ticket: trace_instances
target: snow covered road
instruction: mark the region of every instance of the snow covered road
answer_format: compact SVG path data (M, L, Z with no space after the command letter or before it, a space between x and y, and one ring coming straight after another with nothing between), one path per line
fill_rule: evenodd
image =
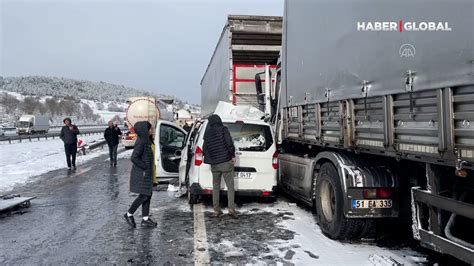
M168 190L168 185L160 185L152 197L151 212L158 225L155 229L138 228L130 230L122 216L136 195L129 192L129 179L131 164L129 158L131 150L120 154L117 168L110 168L106 155L100 155L94 160L83 162L74 174L61 168L38 176L25 186L17 186L12 192L27 196L37 196L30 208L7 214L0 214L0 226L2 233L0 244L0 264L167 264L191 264L207 258L211 263L308 265L363 265L380 264L389 260L407 265L419 263L431 264L437 261L420 250L415 251L402 240L388 245L374 241L342 242L330 240L321 233L311 211L294 203L285 196L280 196L275 203L254 202L245 200L238 203L239 219L235 220L226 215L220 218L211 218L211 203L207 201L192 208L185 198L174 198L174 192ZM135 219L140 220L140 209L135 215Z
M29 181L32 177L46 173L50 171L66 167L66 161L63 142L57 138L47 140L0 145L0 193L11 189L16 185L24 184ZM78 154L77 160L77 164L80 165L89 160L98 156L107 153L106 149L99 149L84 156ZM103 134L97 134L93 135L79 137L86 143L102 138Z

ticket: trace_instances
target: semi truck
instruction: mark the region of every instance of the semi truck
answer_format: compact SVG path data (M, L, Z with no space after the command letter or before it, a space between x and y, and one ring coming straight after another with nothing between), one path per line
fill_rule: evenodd
M273 92L272 120L279 145L279 186L284 191L315 209L322 233L333 239L349 239L369 236L382 220L394 219L412 229L413 236L424 247L453 256L470 264L474 264L474 110L474 2L462 0L407 1L347 0L285 0L282 49L280 60L275 70L267 68L265 75L274 75L275 87L264 90ZM255 88L263 85L256 81Z
M50 125L49 122L49 117L47 116L35 115L22 115L18 121L17 123L16 130L18 135L24 134L47 133L48 133Z
M257 95L263 94L263 91L257 92L254 85L255 79L255 74L264 72L265 66L275 69L281 47L282 25L282 17L276 16L257 16L229 15L213 54L201 81L201 103L202 109L201 113L203 117L212 113L215 109L219 101L231 102L235 105L248 105L260 107L257 101ZM260 82L265 83L264 78Z

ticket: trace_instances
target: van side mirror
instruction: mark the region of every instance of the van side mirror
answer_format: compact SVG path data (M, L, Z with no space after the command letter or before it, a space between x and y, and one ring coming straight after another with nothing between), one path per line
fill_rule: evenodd
M262 85L262 81L260 75L261 73L257 73L255 76L255 85L257 97L257 101L259 105L265 105L265 96L263 92Z

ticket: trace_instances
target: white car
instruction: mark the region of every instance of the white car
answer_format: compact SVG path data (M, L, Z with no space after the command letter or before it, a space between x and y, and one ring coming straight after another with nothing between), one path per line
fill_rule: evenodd
M228 119L222 118L224 125L228 128L233 139L236 150L236 163L234 168L235 174L235 190L236 196L253 196L264 197L274 199L277 185L278 154L273 134L269 124L260 120L242 120ZM206 129L208 121L205 120L200 122L196 122L191 130L187 140L185 148L182 152L182 159L179 166L180 182L188 185L188 198L190 203L196 203L200 196L212 195L213 186L211 169L210 165L204 163L203 153L202 149L204 140L203 139ZM223 180L221 183L221 194L226 194L227 188Z

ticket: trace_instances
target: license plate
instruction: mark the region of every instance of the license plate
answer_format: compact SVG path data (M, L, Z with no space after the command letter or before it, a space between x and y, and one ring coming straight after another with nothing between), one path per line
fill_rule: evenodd
M391 208L392 206L392 200L389 199L385 200L357 200L353 199L352 202L352 208L354 209L358 209L377 208Z
M257 173L249 172L235 172L235 178L238 179L251 179L255 178L256 174Z

